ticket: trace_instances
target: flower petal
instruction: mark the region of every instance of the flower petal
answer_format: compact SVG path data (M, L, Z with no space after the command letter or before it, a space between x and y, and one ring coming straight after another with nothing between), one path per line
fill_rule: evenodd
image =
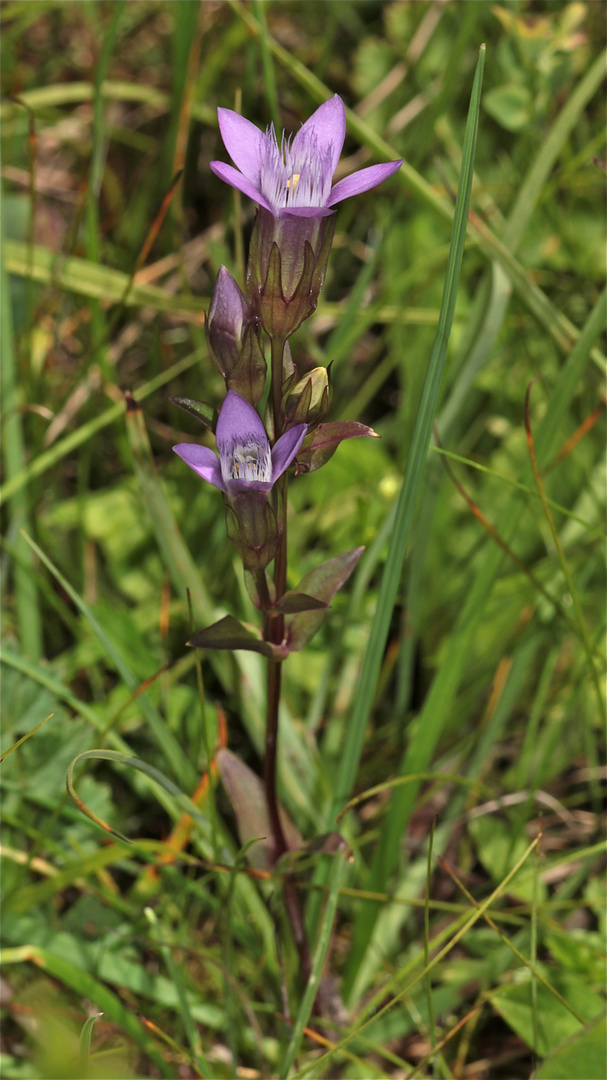
M173 446L173 450L191 469L208 482L222 491L226 492L226 487L222 478L220 463L216 454L209 448L195 444L180 444Z
M331 175L335 172L341 153L345 139L346 125L345 106L341 98L336 94L321 105L308 119L302 126L293 139L292 150L294 156L303 133L309 134L312 129L318 141L318 148L320 156L330 148L332 168Z
M263 446L267 446L267 435L263 424L256 410L242 397L234 391L229 390L225 398L219 414L216 431L216 439L218 450L221 455L224 448L228 448L248 436Z
M392 175L400 168L404 159L396 161L372 166L358 171L340 181L333 187L326 205L332 206L345 199L364 192L376 186Z
M229 109L219 107L217 111L220 131L226 150L234 163L247 179L257 187L260 181L261 167L260 153L262 140L266 137L255 125L239 114Z
M307 424L299 424L285 432L277 441L272 450L272 482L274 483L283 472L288 468L298 452L303 442L307 432Z
M233 167L226 163L218 161L211 161L210 168L218 177L231 186L239 190L271 213L273 213L272 208L253 184L243 174Z

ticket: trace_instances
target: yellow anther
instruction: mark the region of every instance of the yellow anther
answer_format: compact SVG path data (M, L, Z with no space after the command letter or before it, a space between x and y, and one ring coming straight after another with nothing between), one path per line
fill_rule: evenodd
M291 178L287 179L287 190L291 189L291 183L292 183L294 191L300 178L301 174L295 172Z

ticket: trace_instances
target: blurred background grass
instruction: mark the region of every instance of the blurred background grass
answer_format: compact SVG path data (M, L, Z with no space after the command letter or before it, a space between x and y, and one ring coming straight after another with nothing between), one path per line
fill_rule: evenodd
M333 1015L302 1037L291 1075L492 1077L602 1077L604 950L602 677L604 628L604 98L604 5L599 3L319 2L11 2L1 8L2 30L3 752L52 714L3 764L3 1076L279 1076L290 1033L281 1018L283 983L298 1013L297 974L276 884L216 868L233 865L238 847L232 812L208 756L225 743L259 774L264 725L263 662L250 654L196 656L183 645L189 635L188 587L196 630L228 611L255 621L237 561L225 537L222 503L169 452L172 443L206 437L196 420L170 405L172 395L220 403L224 386L206 354L202 313L221 262L241 279L253 208L211 176L208 162L225 156L216 125L216 106L238 108L254 122L295 129L330 93L339 92L351 111L340 176L367 163L403 155L407 165L385 186L340 206L328 279L317 314L293 341L295 355L334 367L334 416L371 423L382 439L345 442L325 469L291 483L290 584L322 560L364 542L367 555L312 646L286 663L280 783L283 802L306 840L329 830L350 796L377 789L348 813L343 828L354 855L342 879L329 878L337 911L327 968L335 980ZM479 44L487 54L470 223L438 419L380 673L365 711L358 682L441 303L469 97ZM313 944L318 935L328 874L321 857L300 875ZM73 759L98 747L141 760L87 758L74 775L75 789L88 811L134 843L107 835L65 793L65 772ZM537 376L528 407L539 472L534 478L525 426L525 393ZM124 419L127 389L144 411ZM496 891L487 922L477 910ZM437 947L445 954L423 975Z

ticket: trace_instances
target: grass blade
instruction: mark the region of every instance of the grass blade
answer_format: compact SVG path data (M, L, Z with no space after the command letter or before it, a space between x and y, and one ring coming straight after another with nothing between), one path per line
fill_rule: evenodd
M287 1077L295 1060L318 990L321 976L328 950L346 863L344 852L342 851L333 857L329 878L329 891L312 965L312 973L304 992L295 1022L292 1035L280 1071L280 1077Z
M0 287L1 321L1 385L4 417L2 437L3 456L6 479L8 483L22 472L25 461L24 434L17 381L18 377L14 345L11 297L5 263L5 247L2 230L0 237L2 247ZM42 635L42 624L38 600L38 592L32 574L34 562L32 553L25 545L22 538L18 536L16 544L20 559L14 563L15 601L17 623L21 648L24 654L37 661L41 656L43 648ZM29 499L26 492L21 491L10 510L9 527L15 534L19 528L31 529Z
M472 92L457 210L438 329L425 383L405 475L397 506L392 538L379 592L377 608L363 665L356 701L349 725L348 738L335 786L335 797L331 817L350 796L358 768L364 735L371 709L392 613L400 581L401 571L409 540L417 496L421 484L438 398L454 311L466 229L480 104L480 94L484 64L485 50L482 46Z

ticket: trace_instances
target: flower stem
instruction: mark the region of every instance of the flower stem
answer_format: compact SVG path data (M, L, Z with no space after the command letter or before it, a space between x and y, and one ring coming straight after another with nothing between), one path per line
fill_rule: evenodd
M278 439L282 433L281 428L281 411L283 376L283 362L285 343L285 339L277 337L271 337L271 384L272 404L274 435L274 442Z
M279 715L282 667L282 661L268 660L267 707L267 717L264 774L264 782L268 814L273 836L275 860L279 860L289 849L280 818L276 783ZM307 984L311 971L311 963L298 891L292 874L286 873L284 879L285 903L293 937L298 953L303 983ZM286 519L287 478L285 473L274 487L276 517L278 526L278 541L274 566L274 583L276 600L280 599L286 591L287 574ZM272 398L274 442L282 435L281 410L283 373L284 339L272 337L271 348L272 372ZM264 638L279 645L284 637L284 615L266 610L264 617ZM267 588L264 575L263 586L267 596Z

